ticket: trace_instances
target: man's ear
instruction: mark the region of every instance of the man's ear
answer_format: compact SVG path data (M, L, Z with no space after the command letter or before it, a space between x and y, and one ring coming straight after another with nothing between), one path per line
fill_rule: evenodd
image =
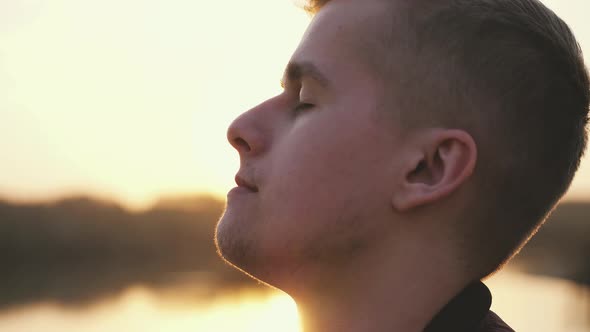
M399 180L393 194L392 203L395 209L399 211L407 211L411 209L438 201L450 195L470 177L474 170L477 159L477 148L474 140L471 135L462 130L454 129L430 129L415 136L409 151L405 154L406 158L403 162Z

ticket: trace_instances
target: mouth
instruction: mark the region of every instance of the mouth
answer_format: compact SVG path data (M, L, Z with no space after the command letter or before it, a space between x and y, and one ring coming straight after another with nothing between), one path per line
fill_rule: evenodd
M258 192L258 188L255 185L250 182L249 182L240 176L236 174L235 181L239 188L240 187L247 189L252 192Z

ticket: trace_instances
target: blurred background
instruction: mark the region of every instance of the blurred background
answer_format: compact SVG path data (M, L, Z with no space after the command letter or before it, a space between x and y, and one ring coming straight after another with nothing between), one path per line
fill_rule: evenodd
M225 138L225 130L234 117L280 90L279 79L310 18L289 0L224 1L176 0L160 1L130 0L14 0L0 1L0 332L41 331L172 331L300 331L295 305L288 296L262 287L224 265L214 252L213 231L240 162ZM486 282L495 296L492 308L518 331L590 331L590 162L585 159L571 189L547 224L515 260ZM574 29L590 64L590 24L586 17L590 6L586 0L545 0L545 4L557 12Z

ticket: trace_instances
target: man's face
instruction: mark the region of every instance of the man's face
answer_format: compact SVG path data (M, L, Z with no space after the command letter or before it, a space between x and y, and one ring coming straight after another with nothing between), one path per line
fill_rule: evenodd
M273 274L287 274L315 263L339 264L378 240L390 223L392 179L396 176L395 155L399 148L395 128L382 108L380 81L365 59L362 40L372 36L362 25L378 14L377 6L345 0L328 4L314 19L290 61L284 77L284 92L244 113L233 122L228 131L228 138L240 155L241 166L237 176L256 188L250 191L244 187L232 190L228 196L227 208L217 227L216 241L221 255L233 264L258 278L272 283Z

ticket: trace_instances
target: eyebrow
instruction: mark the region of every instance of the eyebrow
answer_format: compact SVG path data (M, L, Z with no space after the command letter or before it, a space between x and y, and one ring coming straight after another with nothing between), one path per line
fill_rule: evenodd
M284 72L283 78L281 80L281 85L284 87L286 83L292 83L301 82L304 78L308 77L316 81L325 88L330 86L330 81L326 77L313 63L305 61L306 62L289 62Z

